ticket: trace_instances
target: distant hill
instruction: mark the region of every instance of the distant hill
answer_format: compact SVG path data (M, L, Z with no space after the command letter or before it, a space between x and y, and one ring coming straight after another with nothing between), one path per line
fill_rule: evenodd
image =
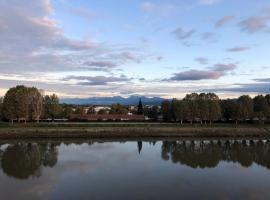
M160 105L161 103L164 99L159 97L147 98L149 97L131 96L127 98L125 98L120 96L116 96L114 97L97 97L83 98L85 99L79 98L71 98L61 99L61 103L71 104L82 105L109 105L117 103L119 103L123 105L137 105L139 102L140 97L144 105Z

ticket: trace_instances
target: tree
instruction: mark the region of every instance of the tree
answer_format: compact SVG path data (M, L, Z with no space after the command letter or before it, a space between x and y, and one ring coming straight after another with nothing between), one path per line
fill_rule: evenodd
M3 120L3 98L0 98L0 121Z
M171 113L171 102L167 100L166 100L162 102L161 105L161 113L163 117L163 120L167 122L170 121L171 121L171 116L172 118Z
M237 101L238 106L237 107L237 118L246 121L244 120L251 119L253 115L253 102L252 98L248 97L250 96L244 95L242 96L240 96Z
M90 106L87 112L87 114L94 115L92 114L96 114L95 108L92 106Z
M62 112L61 117L66 118L70 118L70 115L74 113L73 108L72 106L68 105L64 105L66 104L62 105Z
M139 115L143 115L143 105L141 99L139 101L137 113Z
M144 111L144 115L148 117L150 119L154 120L158 120L159 112L159 108L157 106L153 106L149 108L145 108Z
M269 114L269 109L267 100L263 95L259 95L257 96L253 99L254 103L254 108L255 116L259 118L263 123L265 119Z
M209 93L207 94L208 108L208 114L209 112L208 116L210 123L210 124L214 121L220 119L222 115L221 112L220 100L219 99L217 95L213 93Z
M270 94L269 94L265 96L265 97L267 101L269 107L270 105Z
M5 119L13 121L15 119L17 119L19 121L21 119L27 120L29 115L28 93L28 88L27 88L24 86L17 86L13 88L10 88L5 95L3 103L3 115Z
M39 121L43 111L43 97L39 90L37 88L31 87L33 88L28 88L28 103L30 108L29 109L29 116L30 120L36 120L38 123Z
M187 106L186 101L174 99L172 101L172 115L175 121L180 121L181 124L183 124L183 122L186 118L186 114L188 111L188 110Z
M99 115L103 115L108 113L109 112L105 109L100 109L98 112Z
M190 94L187 94L185 98L184 97L184 101L186 101L188 109L188 112L189 110L187 117L186 115L187 119L190 121L191 125L195 119L201 117L199 116L198 101L199 98L198 94L194 93Z
M54 95L46 95L44 99L45 109L45 115L46 117L50 117L52 120L53 122L55 118L60 114L61 108L60 104L59 103L59 99L56 94L52 94Z
M126 107L119 104L113 104L111 107L111 109L109 113L112 114L122 114L124 115L128 114L128 109Z
M201 93L198 97L198 101L197 99L198 104L198 108L199 116L201 120L201 125L203 120L204 122L205 120L205 124L207 120L210 120L210 107L209 107L211 104L211 99L209 99L210 95L203 93Z
M76 110L75 110L74 114L81 115L87 114L85 112L85 111L84 107L80 106L77 106Z
M236 124L237 122L237 109L238 111L237 101L232 99L225 99L227 100L222 100L221 103L222 116L226 119L227 122L231 120L235 120Z

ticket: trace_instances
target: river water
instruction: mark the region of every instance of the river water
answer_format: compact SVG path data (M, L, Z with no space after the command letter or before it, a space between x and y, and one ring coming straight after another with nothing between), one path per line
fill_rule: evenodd
M64 141L52 142L48 141L10 142L2 142L0 146L0 199L56 199L124 199L128 200L137 199L255 199L270 199L270 142L262 140L231 140L213 141L199 140L195 141L185 140L157 141L81 141Z

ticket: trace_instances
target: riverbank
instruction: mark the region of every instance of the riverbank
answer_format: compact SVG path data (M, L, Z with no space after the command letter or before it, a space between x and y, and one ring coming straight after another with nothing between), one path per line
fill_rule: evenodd
M62 125L58 124L50 125L46 125L42 124L38 125L14 125L2 126L0 129L0 139L33 139L46 138L50 139L57 138L59 139L64 138L86 138L90 139L107 138L168 138L172 137L183 138L206 138L210 137L221 138L238 138L240 137L245 138L255 137L270 138L270 126L235 126L231 125L217 126L182 126L174 124L128 124L119 124L115 123L113 124L97 124L96 126L87 124L68 124Z

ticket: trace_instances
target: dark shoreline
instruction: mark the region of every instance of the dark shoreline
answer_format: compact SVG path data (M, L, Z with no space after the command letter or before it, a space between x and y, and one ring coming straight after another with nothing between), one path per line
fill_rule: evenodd
M270 127L201 127L153 127L150 126L146 127L139 127L133 126L135 127L56 127L14 127L0 128L0 139L66 139L70 138L95 139L119 139L123 138L127 139L146 138L214 138L220 139L218 138L263 138L270 139Z

